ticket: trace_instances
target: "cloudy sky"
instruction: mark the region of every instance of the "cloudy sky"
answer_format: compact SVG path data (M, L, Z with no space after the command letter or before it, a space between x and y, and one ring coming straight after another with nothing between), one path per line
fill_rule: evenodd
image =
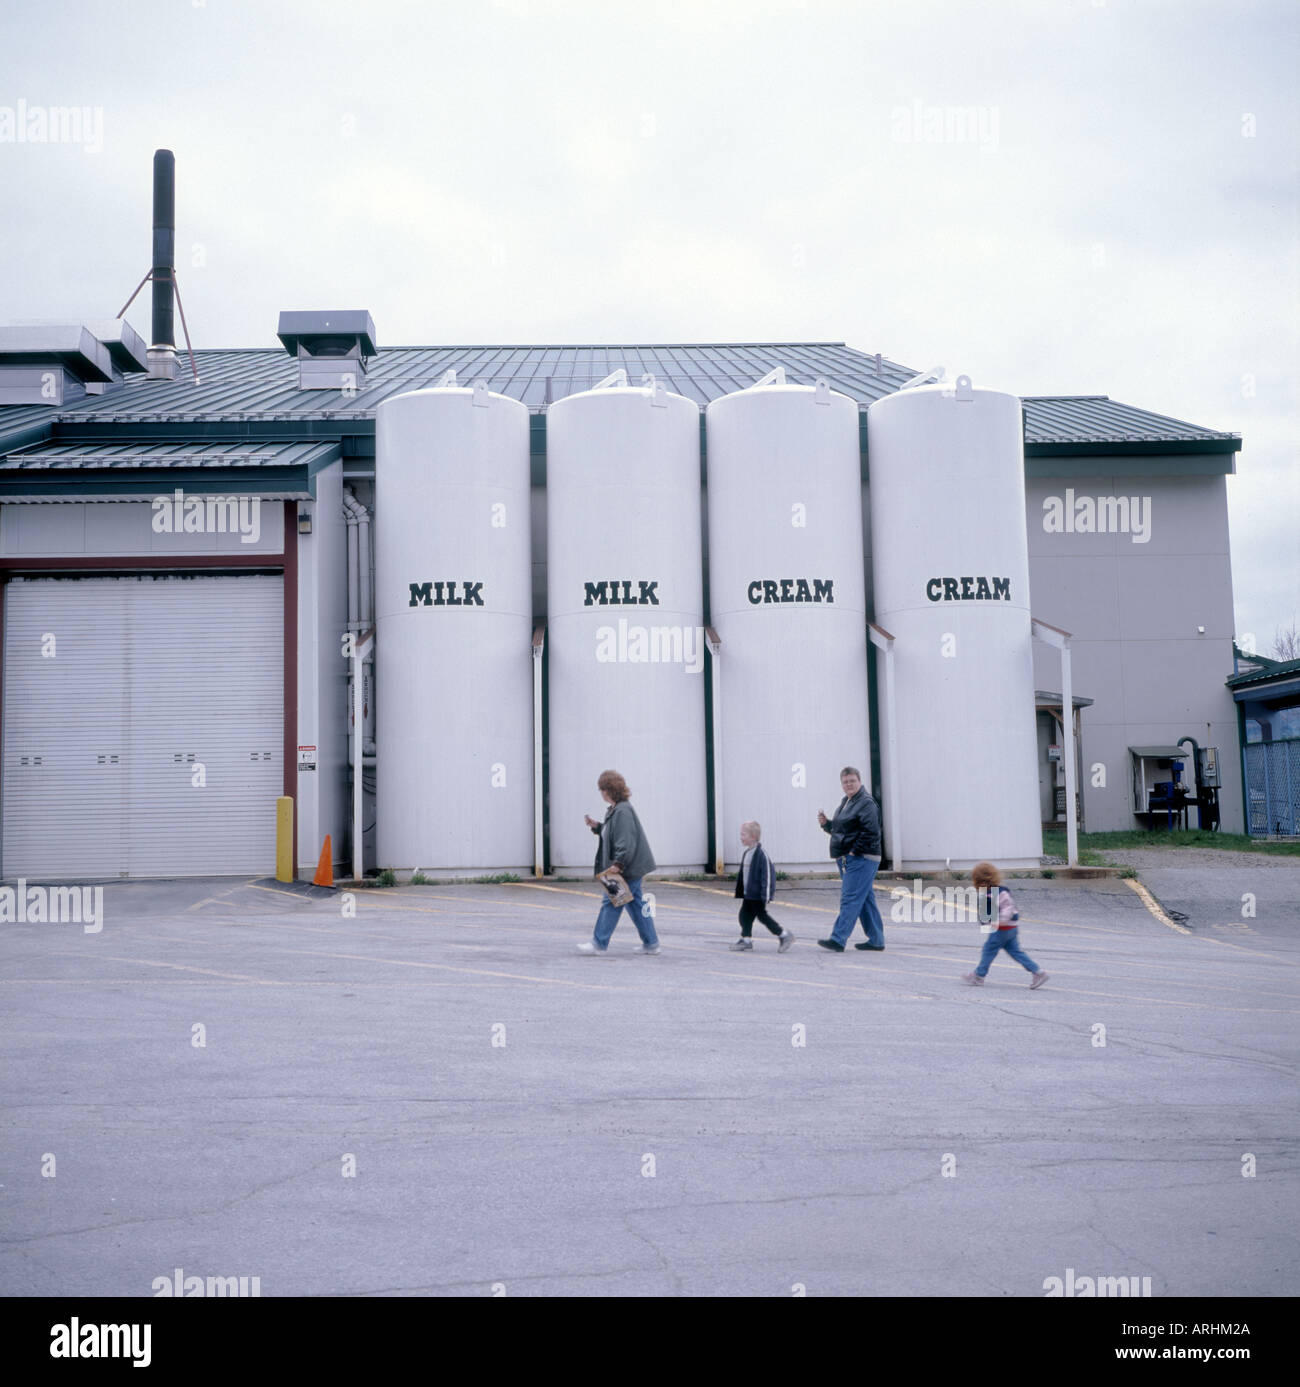
M1275 630L1300 618L1300 218L1298 212L1300 5L1294 0L988 0L696 0L635 6L568 0L102 0L55 3L0 8L0 319L111 316L148 267L152 150L170 146L177 154L178 275L196 346L271 346L280 309L368 306L384 343L832 340L1026 394L1102 394L1245 437L1229 490L1238 628L1268 649ZM89 107L81 143L19 142L14 137L19 107ZM148 335L145 300L128 316Z

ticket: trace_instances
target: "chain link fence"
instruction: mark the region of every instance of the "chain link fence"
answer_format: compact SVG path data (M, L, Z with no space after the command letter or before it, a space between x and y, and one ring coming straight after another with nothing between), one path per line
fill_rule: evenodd
M1296 836L1300 831L1300 738L1253 744L1245 746L1244 765L1248 814L1248 833L1253 836Z

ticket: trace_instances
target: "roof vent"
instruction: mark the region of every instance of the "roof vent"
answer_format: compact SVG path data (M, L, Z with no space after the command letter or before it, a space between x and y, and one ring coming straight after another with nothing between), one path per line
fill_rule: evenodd
M98 340L86 326L74 325L14 325L0 327L0 405L21 404L59 406L82 398L91 388L110 385L115 381L114 367L109 348Z
M335 310L331 311L285 311L280 314L277 335L288 353L297 358L299 365L299 388L306 389L356 390L363 384L370 358L377 355L374 323L367 310Z
M149 370L148 349L143 339L123 318L89 321L85 327L108 351L114 378L112 383L87 384L87 394L101 394L123 383L123 376L128 372L144 372Z

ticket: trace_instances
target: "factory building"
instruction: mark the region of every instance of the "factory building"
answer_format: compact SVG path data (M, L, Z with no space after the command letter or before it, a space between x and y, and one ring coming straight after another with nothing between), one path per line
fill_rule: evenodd
M1230 829L1294 821L1295 801L1253 781L1291 777L1291 762L1245 741L1294 690L1236 667L1225 486L1241 440L1099 397L1025 398L832 343L383 348L366 310L284 311L277 320L280 350L190 351L177 351L173 155L155 153L152 270L150 344L124 319L0 326L0 875L63 878L268 872L288 800L294 870L310 870L328 837L335 863L447 875L590 870L597 775L615 767L630 781L663 871L733 863L740 820L759 819L773 860L792 869L827 865L817 810L834 807L840 767L855 764L884 804L885 852L897 869L1038 862L1044 827L1124 828L1186 820Z
M689 868L735 858L734 819L760 818L778 863L824 862L815 811L834 808L839 765L860 762L890 816L885 774L896 774L904 863L971 856L958 821L1009 815L994 852L1007 861L1036 856L1038 827L1065 819L1060 650L1030 636L1030 621L1069 633L1079 819L1089 831L1161 824L1176 752L1194 786L1189 739L1216 751L1221 827L1245 826L1234 673L1226 485L1241 440L1099 397L1025 398L975 390L969 408L993 410L992 463L944 432L963 388L915 382L909 367L835 343L381 348L366 314L289 314L278 323L284 350L200 351L160 378L126 323L0 328L0 572L3 576L3 876L62 877L269 871L276 796L295 798L298 869L312 869L328 832L340 867L351 861L352 777L362 776L367 865L467 872L587 867L592 845L581 815L602 811L593 780L609 764L625 770L663 865ZM374 664L362 664L362 726L351 726L346 635L375 629ZM885 707L885 647L868 623L900 643L920 630L921 659L894 652L893 715ZM929 444L873 408L888 401L938 420ZM981 534L999 558L982 564L970 541Z

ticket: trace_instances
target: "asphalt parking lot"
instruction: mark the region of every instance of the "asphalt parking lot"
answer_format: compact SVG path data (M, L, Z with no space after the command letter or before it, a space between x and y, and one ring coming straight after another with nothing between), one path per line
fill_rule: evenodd
M231 880L107 885L103 928L8 922L0 933L0 1042L4 1071L2 1293L151 1296L158 1277L257 1276L261 1295L861 1295L1042 1296L1051 1276L1150 1277L1152 1295L1280 1296L1300 1292L1295 1091L1300 984L1300 872L1288 865L1144 881L1187 921L1163 922L1125 882L1015 881L1023 944L1051 977L1040 991L1003 954L982 990L962 986L983 939L975 922L891 919L920 903L880 891L887 951L833 955L814 946L834 915L835 882L782 883L773 911L799 938L784 956L759 925L753 953L734 954L735 904L726 885L654 883L662 955L642 958L625 918L606 957L579 956L598 904L590 882L395 888L332 895Z

